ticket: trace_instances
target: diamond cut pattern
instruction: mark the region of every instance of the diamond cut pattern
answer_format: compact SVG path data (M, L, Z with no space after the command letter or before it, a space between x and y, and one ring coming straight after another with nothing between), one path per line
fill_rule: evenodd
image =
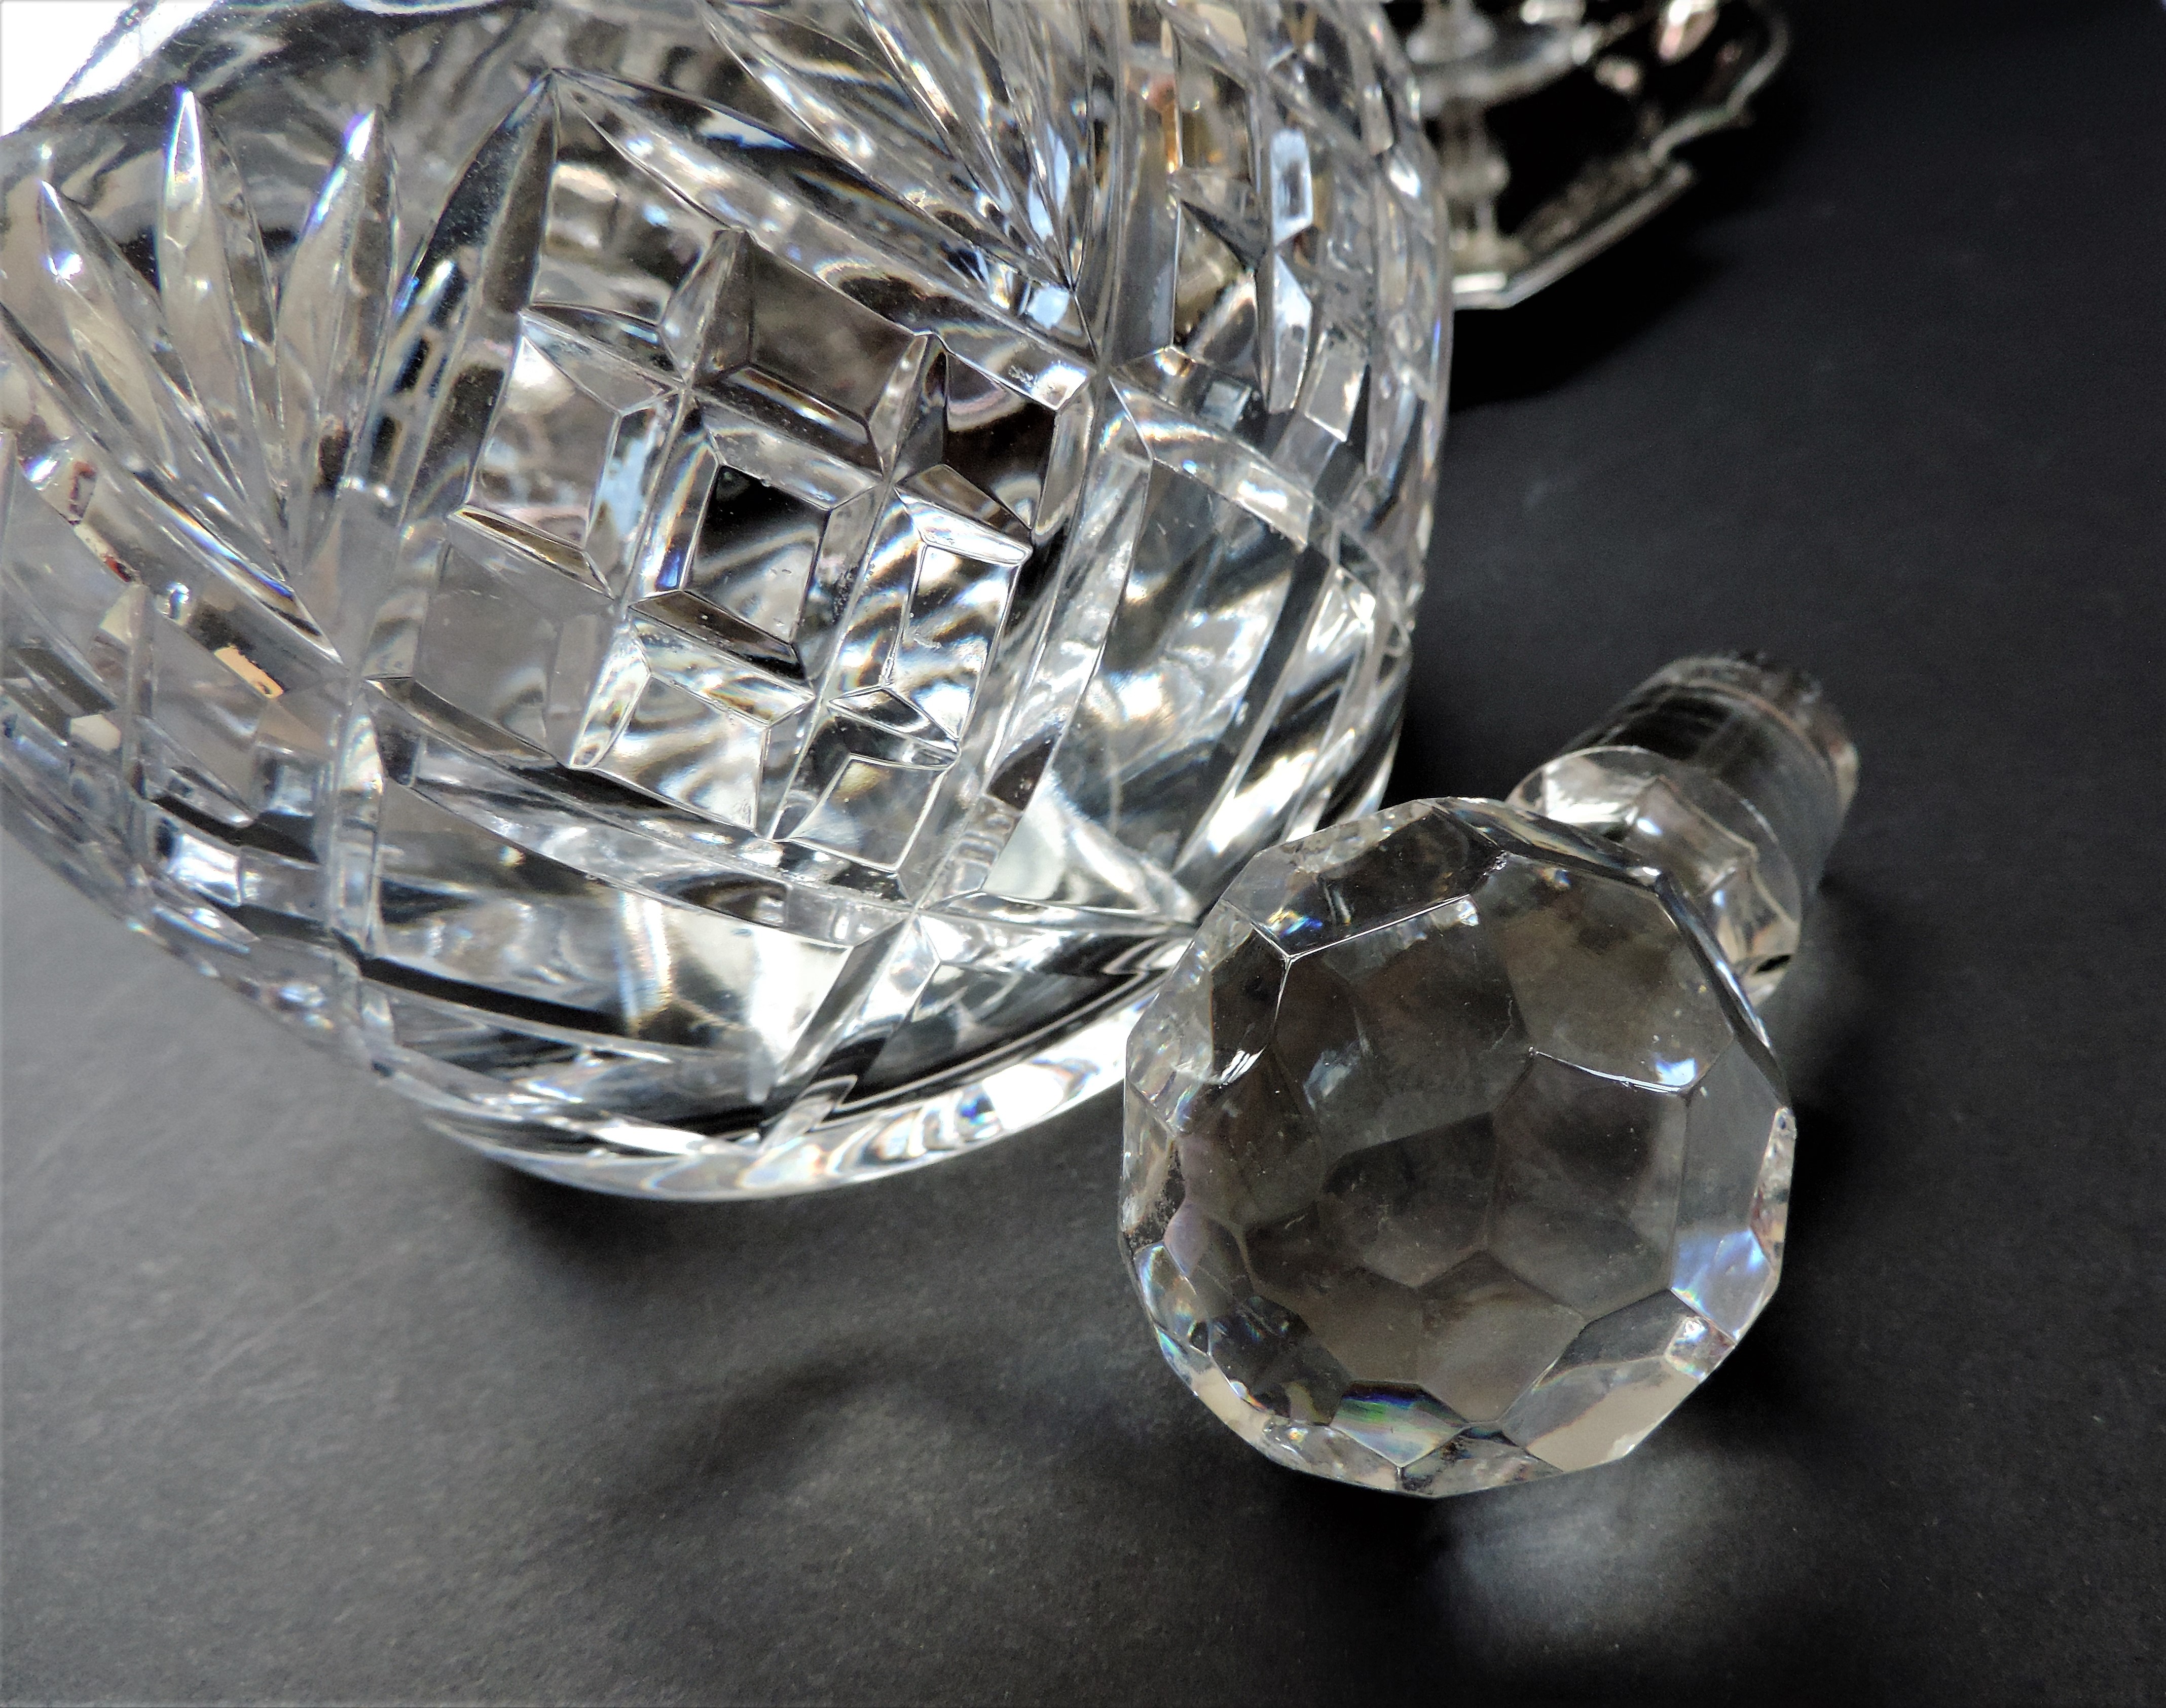
M1028 525L946 462L948 376L962 393L962 454L1003 415L1043 413L939 347L772 256L748 234L702 218L668 181L603 136L575 99L556 103L556 147L534 292L460 517L492 536L496 577L535 617L512 637L496 621L503 591L480 583L454 551L437 585L415 673L416 683L575 768L596 768L737 829L795 841L871 869L892 871L905 859L963 732L1006 604L1006 581L1033 550ZM979 445L977 456L1034 510L1045 473ZM520 704L491 708L467 681L479 658L484 679L538 683ZM614 595L610 606L552 588L552 569L578 576ZM626 206L641 209L641 229L621 231Z

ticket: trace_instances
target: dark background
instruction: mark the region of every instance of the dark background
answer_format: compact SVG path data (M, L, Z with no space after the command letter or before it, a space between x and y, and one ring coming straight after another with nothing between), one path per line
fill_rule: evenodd
M1277 1471L1208 1418L1159 1363L1114 1254L1112 1104L927 1173L812 1200L684 1209L600 1199L521 1179L421 1132L404 1105L124 934L18 851L5 865L4 1691L11 1700L942 1701L2147 1701L2161 1698L2166 1420L2159 1025L2162 572L2166 551L2166 15L2153 3L1797 3L1794 65L1680 218L1510 317L1463 320L1432 584L1397 793L1498 792L1655 664L1694 647L1761 644L1822 672L1865 754L1864 783L1775 1021L1802 1112L1788 1278L1743 1349L1639 1454L1613 1468L1431 1506Z

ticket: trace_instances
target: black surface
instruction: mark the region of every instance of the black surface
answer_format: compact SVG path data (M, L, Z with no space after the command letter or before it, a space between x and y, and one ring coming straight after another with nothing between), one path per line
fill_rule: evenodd
M1276 1471L1209 1420L1159 1363L1112 1252L1113 1107L911 1178L811 1201L683 1210L597 1199L521 1180L420 1132L404 1108L117 930L18 852L6 869L4 1687L11 1700L934 1701L2147 1701L2162 1692L2162 1423L2159 577L2166 540L2166 18L2153 3L1857 4L1798 4L1799 53L1760 131L1683 220L1508 320L1464 326L1434 573L1398 792L1498 791L1656 663L1707 645L1763 644L1823 672L1865 752L1864 784L1778 1019L1803 1115L1788 1276L1761 1326L1700 1395L1622 1465L1432 1507Z

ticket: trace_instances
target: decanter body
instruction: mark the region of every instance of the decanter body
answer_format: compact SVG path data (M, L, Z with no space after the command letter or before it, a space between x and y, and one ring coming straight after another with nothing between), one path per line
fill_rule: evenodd
M765 6L608 0L367 8L312 2L209 7L147 53L110 48L39 121L0 141L0 583L6 595L0 774L18 835L131 925L420 1100L437 1125L525 1168L614 1190L717 1197L806 1189L932 1159L1023 1127L1112 1081L1131 1019L1232 873L1256 850L1371 804L1392 752L1429 524L1450 288L1439 199L1397 40L1368 4Z

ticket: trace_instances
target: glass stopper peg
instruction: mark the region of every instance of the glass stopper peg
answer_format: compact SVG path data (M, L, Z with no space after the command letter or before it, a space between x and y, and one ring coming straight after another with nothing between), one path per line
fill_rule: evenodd
M1755 657L1725 656L1683 659L1656 674L1565 752L1530 773L1511 793L1510 804L1604 837L1667 873L1698 909L1752 1000L1761 1002L1773 990L1796 947L1804 899L1815 888L1856 787L1857 756L1841 720L1812 677Z
M1254 859L1228 889L1129 1041L1121 1229L1136 1283L1168 1363L1226 1424L1280 1463L1364 1486L1435 1497L1607 1463L1630 1451L1722 1360L1772 1296L1781 1268L1794 1129L1781 1075L1746 992L1773 987L1856 784L1857 757L1840 719L1809 677L1753 657L1693 657L1661 671L1505 801L1416 801L1282 845Z

